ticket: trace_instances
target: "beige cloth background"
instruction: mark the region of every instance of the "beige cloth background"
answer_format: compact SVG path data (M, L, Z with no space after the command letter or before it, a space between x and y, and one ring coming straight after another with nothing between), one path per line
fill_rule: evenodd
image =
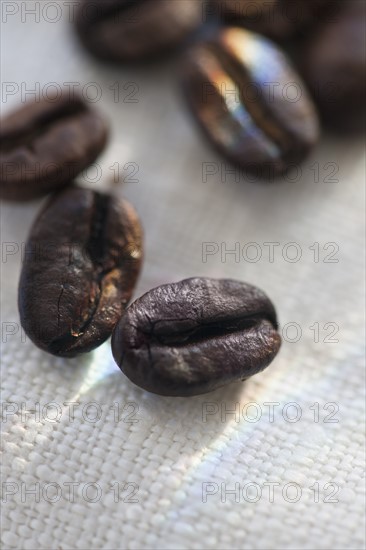
M362 140L326 136L303 166L297 182L258 183L228 175L225 183L220 173L226 166L203 140L187 112L179 91L175 60L146 69L105 67L87 56L75 39L64 3L59 21L51 7L38 21L20 10L34 8L35 2L2 2L19 8L19 12L2 22L2 79L15 94L1 97L4 112L21 102L20 88L47 90L47 83L96 83L103 95L96 105L108 115L113 131L109 147L99 161L103 179L92 184L93 170L81 180L96 188L109 188L113 175L111 167L117 161L126 177L125 163L138 164L138 182L112 185L115 193L127 195L140 214L145 230L146 259L135 297L159 284L195 275L238 278L262 287L275 302L286 338L281 352L269 369L244 384L234 385L205 396L188 399L161 398L138 390L122 375L112 360L109 342L91 355L66 362L41 352L20 333L16 301L21 255L19 251L40 204L2 205L2 394L3 408L2 533L4 548L29 549L138 548L355 549L364 548L364 283L364 194L365 170ZM202 243L216 243L219 250L241 248L241 257L216 253L203 262ZM133 92L137 103L113 102L118 82L122 98ZM217 174L202 180L203 162L216 163ZM268 242L279 243L270 262ZM277 403L271 421L268 402ZM76 403L74 417L70 418L70 402ZM263 258L251 263L257 249ZM328 182L334 169L336 182ZM297 263L288 260L301 253ZM84 89L92 96L95 86ZM313 256L319 245L319 261ZM224 413L233 408L237 415Z

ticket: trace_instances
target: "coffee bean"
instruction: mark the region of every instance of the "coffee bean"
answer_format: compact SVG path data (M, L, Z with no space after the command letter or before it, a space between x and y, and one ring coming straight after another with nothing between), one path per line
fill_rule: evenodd
M215 0L216 9L224 20L238 25L242 25L246 28L266 35L274 39L282 40L290 37L296 34L297 36L309 32L313 26L317 24L320 18L325 17L334 9L340 0L257 0L253 2L252 0Z
M86 47L95 55L100 58L118 62L144 60L155 56L177 45L203 21L203 0L156 0L152 1L142 0L133 1L129 0L83 0L77 12L76 19L76 27L81 40Z
M33 227L25 249L25 257L19 285L19 307L21 323L26 333L37 346L54 355L69 357L94 349L109 337L131 296L139 273L142 259L142 234L140 224L134 209L125 201L86 189L70 187L52 197L40 214Z
M28 103L2 120L0 134L0 197L8 200L19 201L30 200L48 193L67 184L94 161L104 148L107 140L107 128L104 120L97 111L91 108L79 97L72 97L65 92L60 96L35 102Z
M366 65L366 46L365 42L366 14L366 5L364 0L349 1L344 4L334 17L318 30L305 47L301 55L301 61L304 77L314 95L315 100L324 121L330 128L345 131L356 131L365 129Z
M290 166L303 160L318 138L318 122L316 112L303 83L283 53L268 39L243 29L235 28L224 28L207 40L194 46L187 58L183 67L183 82L189 102L193 111L205 132L217 148L233 162L245 169L252 170L262 177L267 177L268 171L277 174L284 172Z
M262 291L251 285L227 279L192 278L176 283L161 286L152 290L133 303L126 311L113 332L112 347L114 357L121 370L137 385L151 392L163 395L190 396L207 392L234 381L246 379L267 367L280 349L281 339L278 333L275 309L270 301Z

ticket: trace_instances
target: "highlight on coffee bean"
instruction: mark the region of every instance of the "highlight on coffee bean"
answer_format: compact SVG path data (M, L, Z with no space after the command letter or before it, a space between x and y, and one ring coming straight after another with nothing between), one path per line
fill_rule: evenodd
M25 249L25 256L19 284L19 309L21 324L26 334L38 347L56 356L71 357L93 350L107 340L131 297L140 271L143 257L142 230L139 219L133 207L125 200L81 187L72 186L52 196L41 211L32 228Z
M205 40L196 44L187 52L182 69L182 78L186 95L192 111L206 135L217 149L226 157L241 168L248 168L265 177L269 171L278 174L285 172L290 166L302 162L318 141L319 129L317 112L304 83L288 58L275 44L265 37L247 30L235 27L227 27L214 32ZM292 95L295 89L297 96L294 101ZM275 83L270 91L270 83Z

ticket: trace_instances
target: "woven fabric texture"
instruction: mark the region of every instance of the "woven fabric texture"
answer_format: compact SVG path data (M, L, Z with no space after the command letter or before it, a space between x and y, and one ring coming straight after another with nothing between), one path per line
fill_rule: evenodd
M248 381L194 399L164 398L146 393L130 383L113 363L109 341L92 354L72 360L57 359L38 350L20 331L17 309L17 284L22 262L21 249L41 202L1 206L2 240L2 400L3 404L2 537L5 549L203 549L364 549L364 298L364 194L365 172L362 141L326 136L298 174L271 184L250 181L239 173L227 173L227 166L204 141L187 112L179 90L175 60L145 69L110 67L94 61L78 45L64 8L58 22L12 14L2 26L2 80L15 86L2 102L4 112L20 103L22 88L47 90L47 83L78 83L92 97L101 90L96 106L108 115L113 129L110 143L97 168L79 179L95 189L112 188L114 193L126 196L135 206L144 224L146 259L135 297L158 285L196 275L237 278L262 287L276 304L285 341L279 355L267 370ZM126 183L112 185L117 161L123 177L136 172Z

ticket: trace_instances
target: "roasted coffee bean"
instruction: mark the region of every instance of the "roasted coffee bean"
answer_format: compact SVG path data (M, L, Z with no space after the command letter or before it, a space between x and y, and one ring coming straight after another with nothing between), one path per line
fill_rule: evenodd
M343 131L356 131L365 129L366 65L366 4L364 0L348 0L342 7L336 15L316 32L301 53L304 78L312 91L322 117L327 126Z
M106 123L99 113L90 107L78 96L71 97L65 91L61 96L28 103L2 120L0 132L0 197L8 200L19 201L30 200L48 193L67 184L94 161L104 148L107 140L107 128Z
M191 278L177 283L169 284L153 289L133 303L126 311L113 332L112 347L114 357L121 370L137 385L153 393L175 396L191 396L208 392L233 381L244 380L267 367L280 349L281 339L277 329L276 313L272 303L262 291L251 285L227 279Z
M268 39L243 29L235 28L223 28L211 38L194 46L190 51L183 67L183 82L189 102L193 111L208 137L221 152L240 167L253 171L259 176L268 178L268 173L280 174L290 166L303 160L317 140L319 131L316 111L303 83L283 53Z
M246 28L266 35L274 39L282 40L290 37L296 34L297 36L305 34L313 27L317 25L319 18L325 18L335 9L340 0L220 0L215 0L216 9L221 17L226 21L236 24L242 25Z
M25 257L19 285L19 307L21 323L26 333L37 346L54 355L69 357L94 349L109 337L131 296L139 273L142 259L142 234L140 224L134 209L125 201L86 189L71 187L61 191L50 199L34 224L25 249Z
M110 0L83 0L77 12L76 21L76 27L81 40L86 47L95 55L104 59L118 62L131 61L143 61L166 51L170 48L177 45L203 21L203 4L202 0Z

